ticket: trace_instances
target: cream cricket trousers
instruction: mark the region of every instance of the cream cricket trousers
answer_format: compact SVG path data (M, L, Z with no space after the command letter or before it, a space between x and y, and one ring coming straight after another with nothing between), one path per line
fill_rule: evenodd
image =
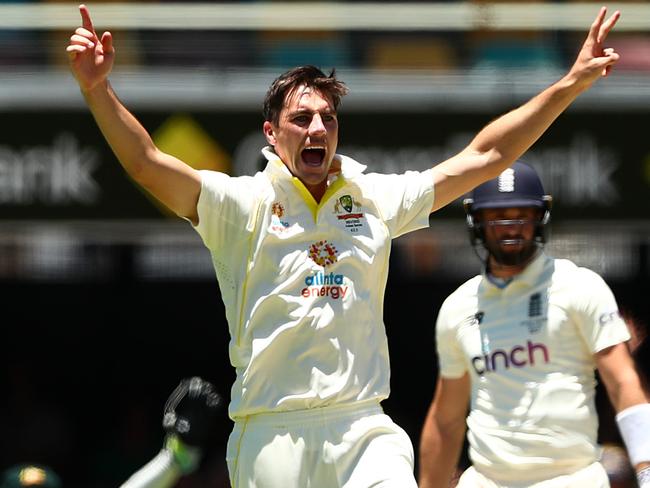
M375 401L359 404L320 408L282 413L272 413L255 415L236 421L228 442L227 460L232 488L417 488L414 473L414 460L413 447L409 436L387 416Z
M456 488L609 488L610 486L607 474L604 468L598 461L588 466L571 474L560 476L539 482L531 483L518 482L505 484L498 484L477 472L472 466L464 471L460 478Z

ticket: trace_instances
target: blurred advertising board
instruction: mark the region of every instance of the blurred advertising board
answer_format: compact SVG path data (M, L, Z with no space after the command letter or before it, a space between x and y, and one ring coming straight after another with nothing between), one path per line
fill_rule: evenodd
M3 112L3 130L0 134L0 219L40 220L61 219L165 219L168 213L126 177L89 113L77 110L40 112L31 110ZM547 190L554 195L554 218L559 219L648 219L650 215L650 140L647 129L650 125L650 114L643 111L628 113L598 112L593 110L576 113L566 112L523 158L539 170ZM465 146L479 129L494 117L482 113L454 113L439 111L429 114L392 111L385 113L341 110L339 151L368 165L369 171L400 172L410 169L422 170L450 156ZM261 130L262 121L259 112L171 112L149 111L136 113L160 147L199 168L224 171L233 175L252 174L264 165L259 150L265 143ZM459 216L457 203L440 212L441 216Z

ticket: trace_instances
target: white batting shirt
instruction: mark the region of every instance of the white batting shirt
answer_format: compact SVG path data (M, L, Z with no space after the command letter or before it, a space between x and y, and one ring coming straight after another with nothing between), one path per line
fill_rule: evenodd
M332 178L325 194L318 205L300 181L291 174L271 148L262 150L268 161L265 170L253 176L233 177L210 171L201 171L202 187L198 205L199 224L196 229L211 253L225 307L231 339L229 347L230 361L237 371L228 412L233 419L264 412L285 411L384 399L389 395L389 359L383 316L383 300L387 277L391 238L426 226L433 203L433 179L431 171L406 173L401 175L364 174L364 166L345 156L335 156L341 160L341 174Z
M542 253L504 288L497 287L484 275L471 278L446 299L439 313L436 334L441 376L455 379L469 371L472 386L470 414L467 419L470 458L476 470L498 483L537 481L576 471L598 460L597 431L598 424L595 406L595 364L594 353L629 339L629 332L620 315L612 292L600 276L567 260L551 258Z

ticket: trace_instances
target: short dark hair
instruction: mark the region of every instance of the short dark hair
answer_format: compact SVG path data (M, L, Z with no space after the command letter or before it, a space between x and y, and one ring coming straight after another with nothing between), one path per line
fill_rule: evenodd
M294 68L284 73L274 80L266 94L263 106L263 112L264 120L277 124L279 120L280 113L285 103L287 96L298 87L303 86L309 87L315 89L325 96L330 97L335 109L338 109L342 97L349 92L345 84L336 78L334 68L328 77L320 69L312 65L307 65Z

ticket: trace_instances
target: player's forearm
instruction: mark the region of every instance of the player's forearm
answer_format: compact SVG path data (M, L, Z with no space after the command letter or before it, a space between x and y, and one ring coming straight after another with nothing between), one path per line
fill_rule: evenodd
M121 164L130 176L139 182L143 175L155 162L157 150L149 134L141 124L126 108L120 101L112 89L109 82L105 80L91 90L82 92L97 124L108 143Z
M611 403L617 413L635 405L648 403L649 399L626 343L620 343L597 353L595 358L600 378L604 384Z
M455 429L446 432L435 425L426 425L422 433L420 444L418 483L419 488L448 488L456 470L462 447L464 436L464 429Z
M120 488L172 488L181 476L181 469L175 461L173 455L168 449L162 449L157 456L130 477Z
M558 117L587 87L581 84L570 75L563 78L521 106L499 117L482 129L470 144L469 150L484 155L488 176L497 175L525 153L542 135Z

